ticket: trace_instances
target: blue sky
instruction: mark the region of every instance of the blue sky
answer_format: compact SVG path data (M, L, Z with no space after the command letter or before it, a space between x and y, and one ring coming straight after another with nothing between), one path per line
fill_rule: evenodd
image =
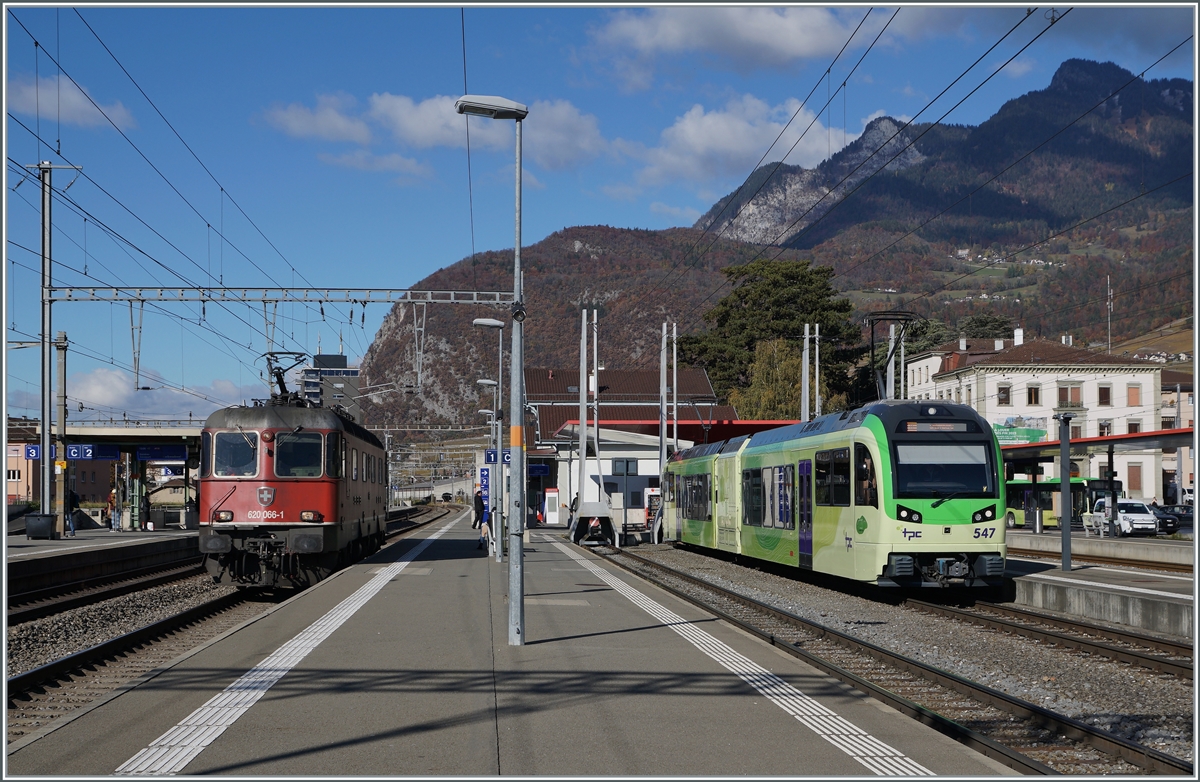
M472 253L479 252L513 247L514 123L471 119L471 189L468 185L465 120L452 110L465 85L470 93L499 95L525 103L523 243L529 245L564 227L595 224L656 229L691 224L719 198L735 189L785 130L766 161L777 160L796 142L786 162L811 167L856 138L875 116L937 118L1049 25L1049 9L1039 9L935 105L925 106L1023 17L1026 8L852 6L579 8L435 7L286 8L186 7L64 8L6 5L6 148L4 321L10 343L39 333L40 198L36 181L21 184L20 167L42 160L83 166L84 174L54 205L56 285L263 285L404 288ZM68 387L73 417L204 416L217 405L266 395L259 378L266 341L261 308L173 305L144 311L139 384L162 388L135 392L128 305L61 303L54 306L54 325L71 339ZM1075 7L945 120L978 125L1011 98L1046 86L1062 61L1072 57L1111 61L1139 73L1194 32L1193 6ZM279 311L276 337L288 349L333 352L341 335L352 361L364 353L387 310L380 304L363 310L330 305L321 313L292 306ZM5 394L9 414L38 416L39 352L8 349ZM1194 40L1145 75L1194 79ZM65 188L75 174L56 170L54 187Z

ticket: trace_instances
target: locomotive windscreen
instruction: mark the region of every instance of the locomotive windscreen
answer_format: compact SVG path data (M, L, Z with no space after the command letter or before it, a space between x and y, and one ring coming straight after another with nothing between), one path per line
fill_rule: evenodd
M213 474L220 477L254 476L257 472L257 450L258 436L256 432L220 432L215 435Z
M986 442L935 443L934 444L896 443L896 496L914 498L942 497L950 494L995 497L995 482L993 472L990 468L989 450L990 444Z
M321 476L323 436L319 433L301 432L303 433L281 433L276 437L275 454L275 474L280 477L317 477Z

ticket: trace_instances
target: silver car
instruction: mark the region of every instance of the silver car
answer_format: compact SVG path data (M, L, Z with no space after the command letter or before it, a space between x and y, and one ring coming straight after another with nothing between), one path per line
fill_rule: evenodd
M1119 499L1117 503L1117 525L1118 533L1123 536L1129 536L1136 533L1154 536L1158 534L1158 519L1149 508L1142 501ZM1107 520L1106 503L1104 498L1097 500L1093 510L1096 515L1103 515Z

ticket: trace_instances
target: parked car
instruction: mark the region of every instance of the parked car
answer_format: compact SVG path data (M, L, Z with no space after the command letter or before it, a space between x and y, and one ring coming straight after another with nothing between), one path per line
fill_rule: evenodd
M1180 524L1178 517L1162 507L1151 505L1150 509L1159 521L1159 534L1171 534L1178 531Z
M1177 518L1181 527L1193 527L1193 506L1189 505L1173 505L1169 506L1164 506L1163 510Z
M1158 534L1159 523L1157 518L1146 504L1140 501L1120 499L1117 502L1117 530L1120 535L1127 536L1137 533L1152 535ZM1093 513L1107 517L1105 497L1097 500L1093 508Z

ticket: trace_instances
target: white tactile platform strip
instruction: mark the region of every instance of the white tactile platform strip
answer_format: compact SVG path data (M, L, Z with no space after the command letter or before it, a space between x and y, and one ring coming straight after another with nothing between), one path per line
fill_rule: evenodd
M116 769L115 775L173 775L179 772L249 709L278 681L374 596L434 541L446 533L455 522L451 522L418 544L395 563L379 569L372 579L217 695Z
M652 616L690 642L712 659L737 676L815 733L845 753L877 775L900 776L925 776L933 773L899 751L889 746L843 718L776 675L772 673L587 559L569 547L553 539L545 539Z

